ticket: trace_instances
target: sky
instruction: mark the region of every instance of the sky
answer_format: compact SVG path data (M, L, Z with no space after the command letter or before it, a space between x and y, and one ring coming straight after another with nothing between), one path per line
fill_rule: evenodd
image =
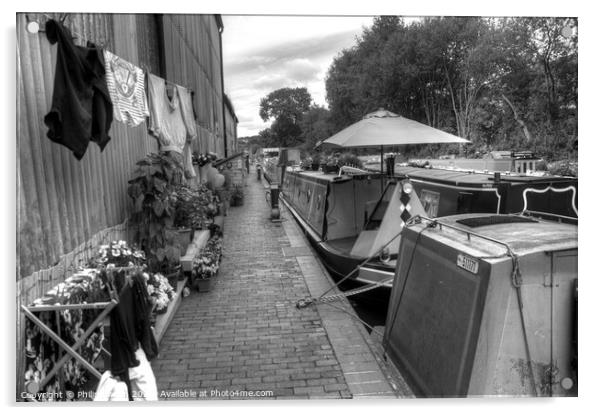
M356 38L362 34L363 29L372 26L373 16L245 16L223 15L224 28L223 36L224 83L225 91L233 103L238 120L238 137L255 135L261 130L269 127L271 122L263 122L259 115L259 105L260 99L275 90L286 87L306 87L315 103L326 107L325 76L334 58L339 52L354 45Z

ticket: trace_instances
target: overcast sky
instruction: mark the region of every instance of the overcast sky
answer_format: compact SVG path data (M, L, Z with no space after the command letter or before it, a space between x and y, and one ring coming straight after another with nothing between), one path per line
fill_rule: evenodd
M224 23L223 42L225 91L233 103L238 120L238 138L257 134L261 130L270 126L270 122L264 123L259 116L259 105L260 99L276 89L287 87L307 87L315 103L326 106L324 78L333 58L341 51L354 45L356 37L361 35L364 27L371 27L373 17L343 16L339 17L325 16L222 16Z

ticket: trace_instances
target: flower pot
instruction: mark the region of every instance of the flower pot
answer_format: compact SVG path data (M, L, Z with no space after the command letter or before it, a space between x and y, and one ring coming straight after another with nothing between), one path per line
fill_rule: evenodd
M316 171L319 169L320 165L319 163L312 163L311 166L311 170Z
M195 284L198 291L199 292L210 292L213 286L213 281L212 277L207 279L199 279L195 280Z

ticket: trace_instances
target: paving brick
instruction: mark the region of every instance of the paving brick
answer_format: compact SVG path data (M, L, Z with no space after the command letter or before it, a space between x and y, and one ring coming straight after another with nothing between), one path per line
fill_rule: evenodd
M349 398L351 394L343 372L363 367L366 350L354 347L361 337L345 340L349 327L354 327L348 316L343 313L331 313L328 308L309 307L301 310L295 308L296 301L328 288L329 284L306 242L290 218L281 224L269 222L262 183L249 179L245 188L245 204L241 207L231 207L225 219L222 263L212 291L205 293L193 292L184 299L163 339L160 355L151 363L158 383L163 389L194 388L207 391L216 390L274 390L274 396L268 399ZM340 348L347 366L340 365L335 353L337 344ZM203 400L244 398L199 396ZM356 351L362 359L352 359ZM326 329L333 330L331 339Z

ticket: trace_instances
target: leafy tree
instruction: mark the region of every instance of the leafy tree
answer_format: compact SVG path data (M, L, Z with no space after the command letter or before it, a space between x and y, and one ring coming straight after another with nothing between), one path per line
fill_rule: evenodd
M302 132L300 124L304 112L308 111L312 100L311 96L305 87L298 88L282 88L274 91L261 99L260 104L260 110L259 114L263 121L274 120L271 125L269 135L265 133L262 135L275 145L285 147L297 145Z
M469 152L473 153L495 149L531 149L549 157L576 154L577 138L577 20L570 18L486 18L464 17L426 18L407 26L396 17L377 17L372 27L365 30L354 46L339 53L328 70L326 88L332 123L338 129L348 126L369 112L381 107L435 127L470 139Z
M314 104L310 108L303 116L301 123L302 135L304 143L301 147L307 152L313 152L316 144L320 141L332 136L336 131L330 120L330 111L323 107Z

